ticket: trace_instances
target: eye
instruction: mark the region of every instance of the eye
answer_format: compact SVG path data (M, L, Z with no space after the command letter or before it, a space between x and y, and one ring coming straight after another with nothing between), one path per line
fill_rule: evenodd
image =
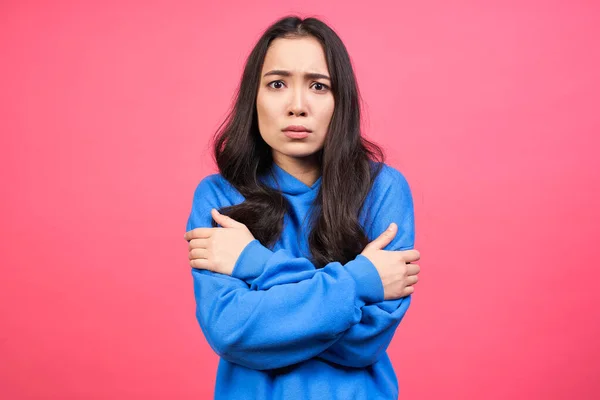
M282 80L277 80L269 83L267 86L272 88L274 89L278 89L282 88L285 84ZM312 87L315 87L317 91L325 91L330 89L329 86L319 82L315 82ZM281 85L283 86L278 86Z
M277 80L272 82L271 82L267 85L270 87L275 89L279 89L281 87L274 87L273 84L279 84L283 85L283 81L279 80Z
M315 82L314 85L315 88L320 88L322 89L317 89L317 91L325 91L330 88L328 86L324 84L319 82Z

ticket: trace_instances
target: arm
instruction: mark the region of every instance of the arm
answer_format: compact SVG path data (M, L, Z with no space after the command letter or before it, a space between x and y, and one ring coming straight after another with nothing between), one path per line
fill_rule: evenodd
M319 357L338 364L351 367L364 367L375 363L388 347L398 326L405 315L411 302L412 294L399 299L387 300L363 306L361 319L359 323L352 326L338 341L323 352ZM389 186L384 195L379 201L379 206L375 205L374 209L378 210L369 226L368 236L372 240L381 234L392 221L398 224L398 232L392 242L386 246L384 250L406 250L413 249L415 240L414 207L410 186L404 176L398 170L390 169L390 178Z
M349 328L360 321L363 304L379 301L384 297L381 287L370 285L358 285L359 281L379 279L378 273L374 267L363 259L358 258L344 265L334 262L329 264L318 273L307 271L299 282L274 286L266 290L253 290L243 281L234 277L205 270L192 269L196 307L197 320L211 348L220 356L229 361L254 369L272 369L294 364L314 357L331 345ZM219 207L218 196L211 195L215 189L206 178L197 187L186 231L198 227L212 227L210 209ZM278 260L278 253L265 254L268 262L278 262L284 264L311 264L306 258Z
M403 298L383 301L364 305L360 322L352 326L332 345L321 353L319 357L338 364L351 367L364 367L374 363L387 348L392 339L396 329L407 311L411 301L411 295ZM414 248L415 229L414 224L414 209L411 191L407 181L400 172L390 168L382 172L382 178L375 189L375 193L383 193L374 198L371 209L375 210L373 218L366 223L368 237L372 240L381 234L392 221L398 224L398 233L385 250L406 250ZM279 249L276 257L270 259L266 256L271 252L255 240L241 254L232 275L244 280L250 284L252 289L263 290L279 285L301 281L306 273L315 267L305 263L283 262L284 258L293 259L289 253ZM382 285L378 282L360 282L359 285ZM244 262L246 258L254 260L254 263ZM367 258L360 255L365 261L371 263Z

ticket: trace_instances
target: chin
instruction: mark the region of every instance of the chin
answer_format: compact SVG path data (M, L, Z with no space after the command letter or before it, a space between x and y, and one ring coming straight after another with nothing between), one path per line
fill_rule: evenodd
M314 145L310 145L305 143L288 143L288 144L279 148L275 150L284 155L289 157L300 158L304 158L313 155L319 151L319 148L315 148Z

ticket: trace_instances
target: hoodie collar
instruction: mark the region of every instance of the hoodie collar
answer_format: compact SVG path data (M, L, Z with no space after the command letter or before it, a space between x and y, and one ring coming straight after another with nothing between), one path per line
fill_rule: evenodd
M320 186L322 177L321 176L316 180L312 186L309 186L298 179L280 167L279 167L274 161L269 171L265 174L264 179L265 183L270 187L279 190L283 193L290 195L300 195L311 191L318 190Z

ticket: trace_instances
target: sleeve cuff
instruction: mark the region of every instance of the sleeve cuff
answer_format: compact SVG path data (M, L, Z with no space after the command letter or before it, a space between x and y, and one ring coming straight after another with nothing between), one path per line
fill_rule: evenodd
M265 247L256 238L243 249L234 266L231 276L246 281L249 285L255 279L261 275L267 262L272 255L272 251Z
M346 268L355 281L356 285L357 299L360 307L366 304L378 303L384 301L384 291L381 279L377 270L371 261L366 257L361 254L359 254L355 259L346 264Z

